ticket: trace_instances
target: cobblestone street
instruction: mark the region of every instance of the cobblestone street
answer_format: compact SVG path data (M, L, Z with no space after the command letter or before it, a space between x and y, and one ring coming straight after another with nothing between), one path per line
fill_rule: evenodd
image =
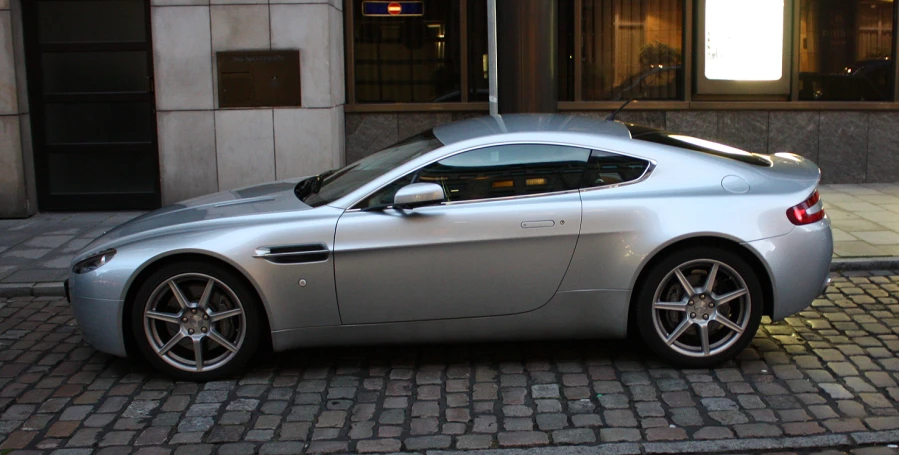
M805 312L775 324L765 323L753 343L737 360L712 370L675 370L631 342L577 341L339 348L295 351L262 357L240 378L203 384L175 382L152 371L140 360L117 359L97 352L83 343L67 302L53 297L23 297L0 302L0 453L111 454L267 454L418 451L552 446L552 451L533 450L519 453L587 453L571 445L592 446L592 453L777 452L883 454L898 453L894 445L899 439L899 272L848 272L834 275L834 285Z

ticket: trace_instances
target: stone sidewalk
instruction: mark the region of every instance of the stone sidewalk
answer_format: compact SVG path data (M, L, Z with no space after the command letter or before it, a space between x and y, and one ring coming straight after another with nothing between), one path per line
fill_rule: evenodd
M105 231L141 214L141 212L93 212L89 213L43 213L24 220L0 220L0 297L28 295L62 295L62 284L73 256L82 248ZM899 183L892 184L836 185L821 185L820 190L827 212L832 219L834 236L834 269L899 268Z
M208 455L412 452L433 455L472 450L481 455L724 453L772 453L895 455L899 430L899 271L851 272L833 273L834 285L802 313L775 324L765 320L752 344L737 359L712 369L675 369L633 343L582 340L538 342L307 349L260 356L241 376L202 384L174 381L149 369L145 361L114 358L96 351L83 342L68 304L56 297L21 297L0 301L0 454L61 455Z

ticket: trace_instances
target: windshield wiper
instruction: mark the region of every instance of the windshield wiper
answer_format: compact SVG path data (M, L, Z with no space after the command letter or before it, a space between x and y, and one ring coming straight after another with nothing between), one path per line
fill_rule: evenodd
M301 200L302 200L320 191L323 180L327 177L335 173L337 169L333 169L302 180L296 185L294 191L295 195Z

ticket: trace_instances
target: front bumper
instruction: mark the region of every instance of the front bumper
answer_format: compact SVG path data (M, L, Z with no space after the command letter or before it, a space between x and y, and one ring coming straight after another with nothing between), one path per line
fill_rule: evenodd
M85 297L79 293L79 288L88 283L79 283L79 276L70 276L70 280L66 280L64 286L67 300L69 301L85 341L99 351L122 357L126 357L126 350L123 335L122 319L124 304L122 300L99 299Z
M746 244L762 257L770 272L774 299L771 317L775 320L781 320L808 307L816 297L820 295L830 282L829 272L833 251L833 243L829 217L819 222L808 225L796 227L786 235L750 242Z

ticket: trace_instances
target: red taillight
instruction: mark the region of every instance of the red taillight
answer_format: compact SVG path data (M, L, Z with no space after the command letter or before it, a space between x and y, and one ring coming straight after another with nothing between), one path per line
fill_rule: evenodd
M823 206L811 214L809 210L816 206L820 198L817 190L812 193L810 197L801 203L788 209L786 212L788 218L794 225L804 225L813 223L819 221L824 218L825 214Z

